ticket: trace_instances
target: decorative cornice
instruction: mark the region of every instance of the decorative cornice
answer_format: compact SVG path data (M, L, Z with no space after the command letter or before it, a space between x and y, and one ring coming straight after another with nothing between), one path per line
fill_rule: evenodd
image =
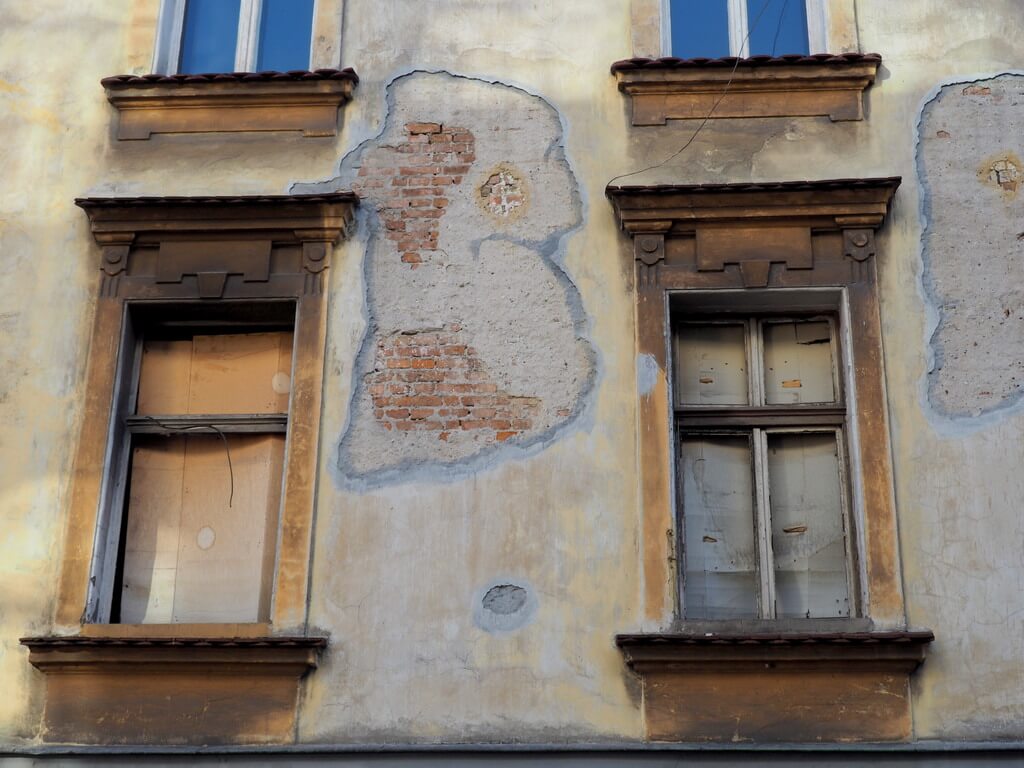
M247 674L278 674L301 675L317 666L317 653L327 646L327 638L298 636L234 637L159 637L38 636L21 638L20 643L30 649L29 663L47 674L73 673L89 670L116 673L119 669L151 672L181 670L186 666L223 674L228 668L243 667Z
M904 630L899 631L762 633L732 634L711 633L699 635L680 633L624 634L616 636L616 644L622 651L628 665L636 671L710 664L756 664L784 662L807 664L853 664L858 662L889 665L911 672L924 661L926 646L935 639L931 630Z
M298 131L309 138L337 135L338 109L350 100L359 78L352 69L336 70L186 75L120 75L101 80L108 100L120 113L117 137L123 140L146 140L154 133L173 134L178 133Z
M865 276L862 270L837 272L826 266L818 272L813 240L816 235L828 232L842 232L842 249L837 255L859 265L875 254L874 232L884 220L900 181L899 177L729 184L608 186L606 191L622 228L634 238L634 258L639 264L639 287L654 288L661 279L660 263L668 258L666 238L694 237L694 270L705 275L718 272L727 280L727 266L736 265L744 288L762 288L770 284L773 264L783 265L786 274L801 272L822 284L857 281Z
M631 234L650 231L647 227L652 226L663 232L663 222L671 221L671 234L692 233L704 225L754 226L792 223L818 229L877 228L884 219L893 196L901 181L899 177L880 178L726 184L610 186L606 190L622 228Z
M752 57L745 59L631 59L617 62L611 67L620 91L632 98L632 125L637 126L664 125L668 119L740 118L795 116L828 116L832 121L863 120L863 93L875 80L881 57L876 54L823 55L814 56Z
M230 233L239 239L266 239L268 231L291 231L294 242L309 240L333 242L348 231L360 199L354 193L346 191L326 194L300 195L100 197L77 198L74 202L88 214L94 236L102 246L114 240L130 239L156 241L197 233Z
M330 265L331 245L349 231L359 198L350 192L308 195L281 195L173 197L79 198L75 202L88 214L94 239L102 248L100 294L108 298L264 298L323 294L324 272ZM275 247L300 244L302 258L296 263L272 259ZM156 247L156 257L140 271L130 268L136 250Z

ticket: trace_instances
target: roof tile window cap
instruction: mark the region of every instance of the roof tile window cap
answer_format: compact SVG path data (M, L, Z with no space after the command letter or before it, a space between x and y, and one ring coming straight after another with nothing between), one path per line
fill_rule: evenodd
M255 82L309 81L330 80L343 80L358 84L359 78L353 68L335 69L321 68L314 70L306 70L212 73L179 74L169 75L152 73L139 75L123 74L106 77L99 82L106 88L126 88L165 85L169 86L176 85L187 86L208 83L236 82L240 83Z
M611 66L611 73L639 69L663 69L712 67L717 68L801 65L813 66L822 64L836 66L866 63L880 63L882 59L881 55L876 53L844 53L840 54L822 53L809 55L797 54L775 56L765 55L757 55L744 58L734 57L708 58L701 57L691 58L666 57L654 58L637 57L616 61Z

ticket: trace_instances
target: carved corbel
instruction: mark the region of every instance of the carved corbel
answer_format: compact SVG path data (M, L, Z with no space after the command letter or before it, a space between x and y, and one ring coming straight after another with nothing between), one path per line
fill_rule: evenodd
M845 257L851 258L858 262L863 262L875 255L875 245L874 230L869 228L848 229L843 229L843 252Z
M672 221L647 221L627 224L624 228L633 236L634 256L637 266L639 284L643 287L647 287L655 285L657 281L659 263L665 259L665 236L672 226Z
M304 293L308 295L319 295L323 290L323 274L330 266L331 247L332 241L324 238L324 233L320 231L307 231L302 230L296 231L296 235L302 242L303 268L306 274L305 279Z
M101 246L102 253L100 267L102 272L100 290L100 297L112 297L116 295L119 282L119 276L126 271L129 251L135 236L134 233L106 233L96 238Z

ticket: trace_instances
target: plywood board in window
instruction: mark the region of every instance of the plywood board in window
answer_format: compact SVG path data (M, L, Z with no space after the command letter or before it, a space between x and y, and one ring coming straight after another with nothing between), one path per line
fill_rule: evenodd
M836 402L831 326L827 320L809 321L768 322L763 324L765 395L767 404L796 404Z
M188 412L190 371L193 351L192 339L173 340L147 339L143 344L138 397L136 409L137 414L183 414Z
M748 385L744 326L739 324L705 324L685 323L680 326L676 336L676 382L677 402L681 405L717 405L748 404Z
M847 571L847 544L843 512L839 457L836 433L769 433L767 459L769 480L776 595L776 613L779 618L817 618L851 616Z
M194 347L189 386L189 413L287 413L290 387L292 333L266 333L198 336L194 338Z
M688 619L754 618L758 615L757 553L755 544L751 453L749 439L744 436L704 436L681 440L681 476L684 528L685 582L684 591L685 614Z
M166 623L172 620L175 580L177 569L182 502L182 484L185 456L185 439L138 438L132 453L132 469L121 585L121 622L126 623Z
M284 435L231 435L226 435L227 447L217 435L147 438L135 451L125 553L121 621L126 623L219 622L267 620L272 585L284 450Z
M147 340L143 347L137 414L168 414L286 413L288 409L291 371L292 335L289 331L267 333L202 335L186 340Z

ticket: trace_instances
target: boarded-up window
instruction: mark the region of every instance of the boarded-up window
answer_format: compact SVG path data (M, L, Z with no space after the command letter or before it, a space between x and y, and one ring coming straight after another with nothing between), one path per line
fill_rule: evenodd
M839 358L833 317L790 318L752 317L726 321L677 320L674 324L676 415L678 429L679 483L683 538L683 615L692 619L848 617L852 615L852 556L846 493L844 437L845 413L836 362Z
M132 436L129 489L124 516L119 575L114 604L123 623L240 622L267 620L269 613L278 527L291 368L292 333L274 332L194 335L186 338L150 338L143 341L135 413L128 420Z

